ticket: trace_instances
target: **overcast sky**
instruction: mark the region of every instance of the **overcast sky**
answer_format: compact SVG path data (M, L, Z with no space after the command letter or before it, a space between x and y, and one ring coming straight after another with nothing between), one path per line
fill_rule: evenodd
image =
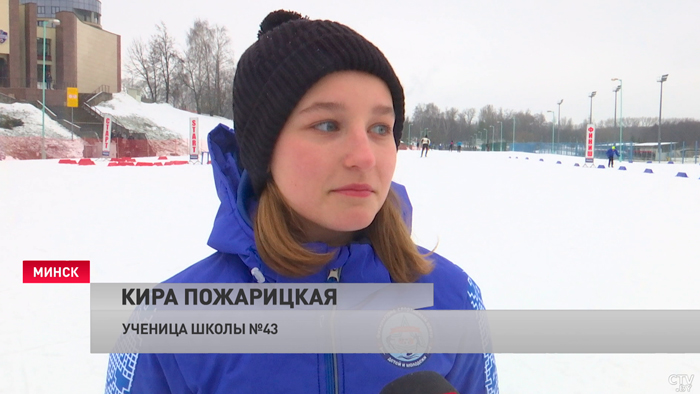
M416 104L434 102L438 107L481 108L488 103L499 108L545 114L549 110L557 111L557 102L562 98L561 116L580 122L589 117L590 92L598 91L593 100L593 121L614 117L615 100L613 76L623 80L622 111L625 117L659 117L659 75L670 74L663 86L663 118L700 118L700 22L700 0L551 0L451 1L441 0L401 1L357 0L353 1L197 0L102 0L102 22L105 29L122 36L123 63L127 62L127 49L135 38L147 38L155 32L155 25L162 20L182 46L195 17L229 28L236 60L256 39L259 24L269 12L281 8L295 10L314 19L331 19L350 26L378 46L393 65L405 89L407 113L411 114Z

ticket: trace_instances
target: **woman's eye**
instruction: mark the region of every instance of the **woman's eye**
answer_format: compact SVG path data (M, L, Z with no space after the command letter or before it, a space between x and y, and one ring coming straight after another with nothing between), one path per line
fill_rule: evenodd
M381 125L376 125L371 128L371 131L377 134L382 135L388 134L391 132L389 127L386 125L379 124Z
M314 128L321 131L330 132L336 131L339 129L338 125L334 122L330 121L326 121L318 124L314 126Z

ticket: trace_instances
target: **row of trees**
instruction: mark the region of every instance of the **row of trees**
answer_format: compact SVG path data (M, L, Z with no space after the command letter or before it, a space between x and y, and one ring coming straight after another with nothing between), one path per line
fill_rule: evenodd
M452 107L441 111L434 103L417 105L405 124L403 138L404 142L415 141L427 133L432 143L445 145L453 141L462 141L468 145L474 144L479 136L490 141L494 135L496 141L500 140L502 126L504 141L512 142L513 125L515 121L515 143L530 142L552 142L552 117L545 114L500 109L496 110L492 105L486 105L477 112L473 107L462 111ZM692 119L665 119L662 123L662 140L681 143L685 142L687 146L693 146L700 138L700 121ZM623 142L655 142L658 137L658 118L623 118ZM587 119L575 124L570 118L561 118L561 123L555 116L554 123L554 142L569 143L583 142L585 129L588 123ZM619 120L607 119L596 123L596 141L602 143L619 141Z
M194 111L201 114L218 115L232 119L232 85L235 68L231 41L226 27L211 24L198 18L188 30L185 45L180 48L163 22L156 25L156 32L146 41L139 39L134 41L128 51L126 87L138 88L147 101L168 103L178 108ZM512 141L513 121L516 127L515 142L552 142L552 118L546 114L497 109L492 105L486 105L478 111L474 108L465 109L449 108L442 110L434 103L417 105L406 123L404 131L404 141L415 140L427 133L434 143L448 144L452 141L461 141L469 145L474 144L479 134L486 140L484 131L489 131L488 140L500 138L502 126L504 140ZM700 137L700 122L690 119L665 119L662 125L664 141L682 142L692 146ZM657 118L624 118L623 140L634 142L653 142L658 138ZM555 121L555 142L582 142L587 120L577 123L566 117ZM598 143L619 141L619 129L612 118L596 123Z
M226 27L210 24L206 21L197 19L188 31L185 46L181 49L163 22L156 26L156 33L146 41L136 38L128 50L126 87L139 89L145 99L152 102L169 103L176 107L211 115L216 115L232 118L232 85L235 69L231 41Z

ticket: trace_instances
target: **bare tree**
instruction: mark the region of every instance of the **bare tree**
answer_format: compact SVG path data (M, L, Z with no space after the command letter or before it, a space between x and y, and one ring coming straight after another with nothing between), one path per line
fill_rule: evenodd
M167 103L172 103L172 94L174 89L174 85L180 64L180 56L178 50L176 49L174 39L170 34L164 22L161 21L156 27L157 32L151 39L149 44L154 62L157 66L156 72L159 76L158 80L162 83L162 91L163 95L162 100Z
M154 57L148 45L139 38L136 38L128 49L129 61L127 65L127 70L135 86L141 89L143 94L152 102L156 102L158 98L158 91L159 85L157 65L153 63Z
M226 28L217 25L211 26L208 22L197 19L187 34L187 45L183 67L186 85L191 93L197 113L206 113L212 115L227 115L232 111L229 105L225 105L230 95L234 70L230 39Z
M188 33L187 38L187 47L183 64L185 78L185 84L192 94L195 105L195 109L197 113L202 113L202 96L208 85L210 80L209 69L207 66L210 56L211 49L207 35L209 29L208 22L197 19Z

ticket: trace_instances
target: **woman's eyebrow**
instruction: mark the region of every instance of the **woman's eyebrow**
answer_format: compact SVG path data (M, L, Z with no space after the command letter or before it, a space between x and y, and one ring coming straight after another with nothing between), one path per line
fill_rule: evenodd
M345 110L346 108L344 104L335 102L316 102L299 111L298 114L303 114L311 112L320 111L326 111L337 112ZM380 115L393 114L394 110L392 106L381 105L377 105L372 109L372 113L376 115Z
M313 112L321 110L332 111L334 112L344 110L345 106L342 104L335 102L316 102L300 111L298 114L302 114L310 112Z
M389 106L382 105L378 105L373 108L372 112L376 115L383 115L392 114L395 112L394 111L393 107Z

